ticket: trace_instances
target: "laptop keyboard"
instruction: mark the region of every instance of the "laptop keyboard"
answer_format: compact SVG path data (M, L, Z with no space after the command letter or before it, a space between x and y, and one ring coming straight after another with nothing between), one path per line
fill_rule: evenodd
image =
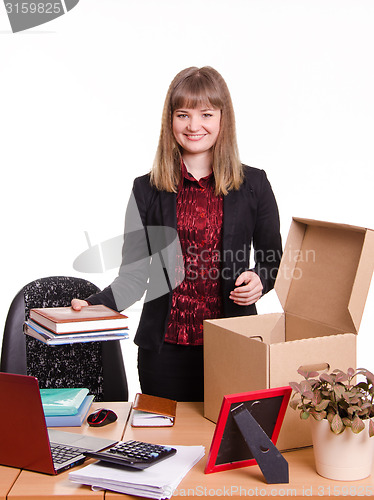
M75 458L82 454L82 449L69 446L66 445L54 444L51 443L51 451L54 464L61 464L65 462Z

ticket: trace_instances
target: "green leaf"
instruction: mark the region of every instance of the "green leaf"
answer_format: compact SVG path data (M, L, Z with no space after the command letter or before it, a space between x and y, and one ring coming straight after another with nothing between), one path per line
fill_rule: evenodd
M306 371L301 369L301 367L298 368L297 373L298 373L304 377L306 379L307 379L319 376L318 375L318 372L314 371Z
M318 412L319 411L325 410L327 408L329 404L329 400L322 400L320 403L315 406L315 410Z
M346 386L342 385L338 384L339 385L334 386L334 391L338 399L342 398L345 392L346 392L345 387Z
M359 416L362 420L362 417L365 417L369 415L369 409L365 408L367 409L362 410L356 414Z
M307 391L303 392L302 396L307 399L310 400L314 400L315 395L314 394L310 389L309 391Z
M347 412L351 415L353 415L356 411L360 411L360 407L356 405L351 405L353 406L348 407Z
M348 368L347 373L347 375L350 377L348 378L352 378L354 376L355 370L352 368Z
M301 389L300 384L299 384L296 382L289 382L289 385L292 389L294 391L297 393L301 393Z
M350 427L352 426L352 422L349 418L345 417L343 418L342 419L343 423L345 427Z
M315 411L311 411L310 413L314 418L315 420L320 421L326 418L326 414L327 415L325 411L317 412Z
M356 434L357 434L363 430L364 430L365 426L364 422L357 416L353 419L352 423L352 427L351 425L352 431Z
M344 425L340 416L338 415L340 414L336 414L333 419L331 423L331 430L336 434L340 434L344 429Z
M300 402L300 399L292 399L289 404L289 405L293 410L297 410L298 406Z
M361 409L363 410L370 409L372 408L372 404L370 402L366 402L362 404Z
M367 369L366 373L366 377L369 382L373 385L374 385L374 374L370 372Z
M304 412L306 411L300 413L300 418L303 420L305 420L309 418L309 412Z
M344 382L348 380L348 375L345 373L341 371L338 371L336 374L335 381L336 383L340 382Z
M372 437L374 436L374 423L372 419L370 419L369 426L369 436Z
M356 395L355 395L350 398L349 397L347 401L350 405L354 404L358 404L361 403L361 399Z
M322 399L322 393L320 389L315 388L314 391L315 399L318 404Z
M300 385L302 394L304 394L308 392L313 392L312 389L312 387L309 381L308 380L304 380L300 382Z
M332 421L335 416L335 412L330 411L329 413L328 411L327 417L326 417L330 424L331 424Z
M329 382L328 383L332 385L334 384L333 376L332 378L328 373L322 373L319 378L320 378L321 381Z

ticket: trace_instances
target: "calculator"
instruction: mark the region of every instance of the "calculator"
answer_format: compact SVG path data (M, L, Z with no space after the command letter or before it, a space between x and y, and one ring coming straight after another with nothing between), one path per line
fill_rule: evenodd
M130 440L125 442L120 442L108 449L100 452L94 452L88 451L83 454L88 457L104 461L137 469L144 469L165 459L175 454L177 450L169 446L159 445L134 440Z

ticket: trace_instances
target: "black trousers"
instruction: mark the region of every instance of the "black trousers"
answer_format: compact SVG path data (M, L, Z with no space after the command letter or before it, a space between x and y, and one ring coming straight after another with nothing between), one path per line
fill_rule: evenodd
M179 401L204 401L203 350L203 346L187 346L175 344L164 343L160 353L153 351L139 348L138 353L138 370L140 383L142 392L146 394L173 399Z

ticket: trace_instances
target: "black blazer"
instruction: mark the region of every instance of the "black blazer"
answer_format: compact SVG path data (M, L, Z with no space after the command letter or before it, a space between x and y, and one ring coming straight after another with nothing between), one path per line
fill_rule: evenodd
M170 313L173 283L172 271L175 267L175 248L170 244L176 234L177 223L176 214L176 194L157 190L150 185L149 174L135 179L132 193L126 214L122 264L118 276L111 285L99 293L88 298L89 302L93 304L102 303L116 310L124 310L142 297L146 291L144 304L134 342L141 347L154 350L161 349ZM263 285L263 295L273 288L281 257L282 251L277 204L265 171L245 166L245 179L239 190L231 190L224 198L224 206L221 269L222 276L223 312L224 317L230 317L256 314L256 305L244 306L236 305L229 297L230 292L234 287L235 280L241 272L249 269L250 251L252 246L254 251L254 265L252 269L259 275ZM157 228L157 236L152 236Z

